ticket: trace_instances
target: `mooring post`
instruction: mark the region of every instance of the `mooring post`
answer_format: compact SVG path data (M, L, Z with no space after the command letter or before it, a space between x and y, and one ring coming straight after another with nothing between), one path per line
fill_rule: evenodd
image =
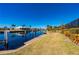
M8 31L6 29L4 32L5 44L5 46L8 50Z
M35 32L35 38L36 36L36 30Z
M36 33L37 29L34 30L35 34L35 38L36 37Z

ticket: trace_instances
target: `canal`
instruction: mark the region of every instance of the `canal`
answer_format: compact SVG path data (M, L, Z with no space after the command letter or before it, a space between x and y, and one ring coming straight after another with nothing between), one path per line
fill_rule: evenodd
M0 33L0 50L9 50L16 49L24 45L24 42L26 42L30 40L43 34L45 34L41 31L36 31L38 32L31 32L27 34L22 35L24 34L14 33L8 33L8 46L7 44L8 48L6 47L4 39L6 39L4 37L4 33Z

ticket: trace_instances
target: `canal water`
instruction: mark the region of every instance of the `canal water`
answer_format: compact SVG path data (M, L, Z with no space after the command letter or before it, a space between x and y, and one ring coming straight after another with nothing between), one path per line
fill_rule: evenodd
M43 34L44 33L39 31L37 32L31 32L27 34L23 35L22 35L18 33L8 33L8 48L6 48L4 43L0 43L0 50L10 50L18 48L24 45L24 42L26 42L30 40ZM2 41L6 38L4 38L4 33L3 33L1 34L0 35L0 41Z

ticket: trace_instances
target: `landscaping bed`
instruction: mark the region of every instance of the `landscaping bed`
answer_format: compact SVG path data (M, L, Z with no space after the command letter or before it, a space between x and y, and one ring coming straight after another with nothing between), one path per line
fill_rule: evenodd
M79 28L71 28L69 29L64 29L62 32L63 34L71 39L71 41L78 45L79 43Z

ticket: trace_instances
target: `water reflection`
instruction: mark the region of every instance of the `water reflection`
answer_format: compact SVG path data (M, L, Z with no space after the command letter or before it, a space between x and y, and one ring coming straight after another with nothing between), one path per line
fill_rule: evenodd
M28 41L44 33L39 31L37 32L31 32L27 34L14 33L8 33L8 50L11 49L15 49L20 47L24 45L24 42ZM4 34L2 34L4 33L0 34L0 50L6 50L4 38Z

